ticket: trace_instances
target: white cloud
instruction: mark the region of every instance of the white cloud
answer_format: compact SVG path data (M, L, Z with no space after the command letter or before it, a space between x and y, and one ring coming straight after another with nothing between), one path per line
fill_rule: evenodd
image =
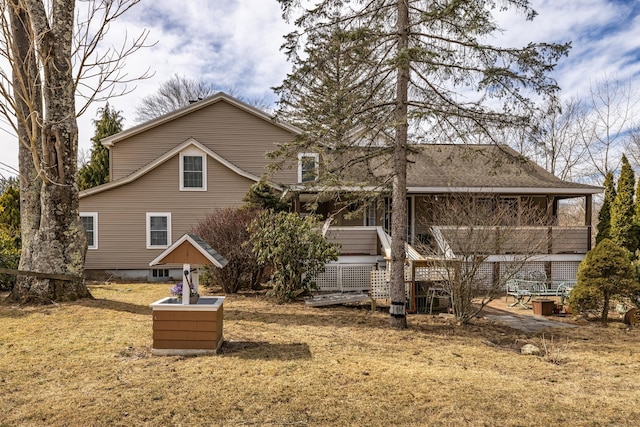
M191 0L182 2L173 0L155 0L139 4L113 24L106 42L118 44L125 35L134 36L146 27L150 32L149 41L158 41L154 47L141 50L128 60L126 70L129 76L139 75L149 68L155 74L152 78L134 83L136 90L127 96L110 100L110 104L123 112L126 128L134 125L134 112L141 98L155 91L160 83L177 74L196 79L206 79L224 89L232 88L244 96L275 101L271 87L280 84L290 67L280 49L285 34L293 29L282 20L279 4L275 1L257 0ZM640 6L633 2L614 0L531 0L539 15L531 22L523 22L523 17L508 13L498 14L498 22L506 30L493 40L509 46L520 46L532 41L572 42L572 47L568 58L563 58L554 74L563 90L563 96L582 95L588 93L590 83L607 75L622 79L635 78L636 87L640 70ZM0 161L17 167L17 142L2 131L0 137ZM81 149L88 150L93 132L91 121L100 105L93 105L79 121Z

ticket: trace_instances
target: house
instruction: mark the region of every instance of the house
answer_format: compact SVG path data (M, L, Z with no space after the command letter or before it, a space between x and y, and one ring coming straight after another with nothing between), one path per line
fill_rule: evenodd
M222 93L211 97L104 139L101 143L110 149L110 183L80 192L80 211L89 239L86 263L87 274L100 273L125 278L160 280L180 275L180 265L149 268L149 263L214 208L240 206L250 186L266 173L270 161L265 155L279 144L292 141L300 132L296 127L275 121L266 113ZM407 221L407 241L416 247L421 243L456 251L456 235L460 228L435 216L436 208L449 196L462 194L478 206L506 206L514 213L504 227L522 227L526 212L534 210L543 221L532 228L546 244L535 262L549 270L554 265L556 276L575 276L576 267L591 245L591 198L602 188L562 181L506 146L471 146L444 144L423 146L412 155L408 174ZM334 219L326 237L342 244L342 255L337 263L329 265L323 280L327 289L368 286L370 269L384 267L389 245L388 229L391 216L389 200L383 195L378 202L365 207L360 216L348 217L343 205L331 200L321 201L316 212ZM300 153L298 157L271 177L272 186L291 198L295 210L305 214L305 202L316 197L319 191L314 187L320 153ZM581 226L564 227L557 220L562 201L582 199L587 207ZM516 243L500 248L501 261L519 250ZM408 247L409 258L421 256L413 247Z
M266 153L275 149L276 144L291 141L299 131L296 127L274 122L270 115L223 93L218 93L206 99L106 138L101 142L109 149L110 171L110 183L80 192L80 214L87 230L89 241L85 264L88 275L102 275L133 279L165 279L171 276L180 277L180 266L170 266L150 269L149 262L181 236L186 233L213 208L240 206L250 186L265 173L267 164ZM274 175L274 182L294 185L297 181L297 170L286 169Z

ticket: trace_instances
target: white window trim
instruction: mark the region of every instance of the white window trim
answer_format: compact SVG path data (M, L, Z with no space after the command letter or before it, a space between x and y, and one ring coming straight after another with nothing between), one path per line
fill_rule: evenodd
M98 248L98 213L96 212L80 212L80 217L92 217L93 219L93 225L94 229L93 230L94 243L95 244L87 246L89 250L97 250Z
M172 241L171 230L171 212L146 212L146 249L165 249L170 246ZM167 217L167 245L151 245L151 232L150 221L151 217L163 217L161 216Z
M179 175L180 191L207 191L207 154L194 147L187 147L186 149L180 152L179 161ZM202 175L203 182L203 186L199 188L197 187L185 187L184 184L184 160L183 160L185 156L190 157L201 157L202 159L203 177Z
M313 181L306 181L309 182L314 182L316 181L318 176L318 172L319 154L317 153L298 153L298 183L303 183L302 178L302 159L307 157L311 157L315 159L315 171L316 179Z

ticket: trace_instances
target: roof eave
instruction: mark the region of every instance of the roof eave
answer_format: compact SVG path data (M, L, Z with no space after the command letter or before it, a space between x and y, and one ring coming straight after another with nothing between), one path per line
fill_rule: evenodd
M408 186L406 191L410 193L498 193L538 194L568 195L569 194L581 195L598 194L603 192L603 188L597 187L533 187L417 187Z
M604 189L600 187L575 187L571 188L553 187L443 187L409 186L406 192L410 194L433 193L503 193L536 194L571 195L585 195L602 193ZM311 193L318 192L334 192L338 191L347 192L358 192L362 191L371 192L382 192L383 188L372 186L356 186L334 187L329 188L325 187L313 187L305 185L294 185L289 188L294 191Z

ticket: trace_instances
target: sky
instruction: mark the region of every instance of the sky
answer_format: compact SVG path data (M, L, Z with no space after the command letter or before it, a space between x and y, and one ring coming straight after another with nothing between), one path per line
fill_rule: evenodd
M283 20L279 3L275 0L142 0L139 4L113 24L105 42L118 44L124 36L132 37L145 29L149 30L148 42L156 42L155 46L140 50L127 60L126 71L130 76L139 75L148 69L154 76L128 86L133 90L129 95L110 99L110 105L122 113L125 128L135 125L135 110L141 99L155 92L161 83L176 75L198 80L206 80L225 90L230 89L246 99L260 99L272 105L277 99L271 88L280 84L291 68L280 48L284 41L283 36L295 28ZM572 42L572 48L567 58L563 58L552 75L559 83L562 98L588 96L592 84L603 79L620 79L640 90L640 2L633 0L530 0L538 15L531 23L514 14L500 14L497 19L504 31L495 37L502 46L522 46L530 42ZM0 175L11 175L11 168L17 169L17 141L6 125L0 122ZM94 135L93 122L97 109L105 105L101 102L93 105L78 119L80 152L87 154L91 146L90 138Z

